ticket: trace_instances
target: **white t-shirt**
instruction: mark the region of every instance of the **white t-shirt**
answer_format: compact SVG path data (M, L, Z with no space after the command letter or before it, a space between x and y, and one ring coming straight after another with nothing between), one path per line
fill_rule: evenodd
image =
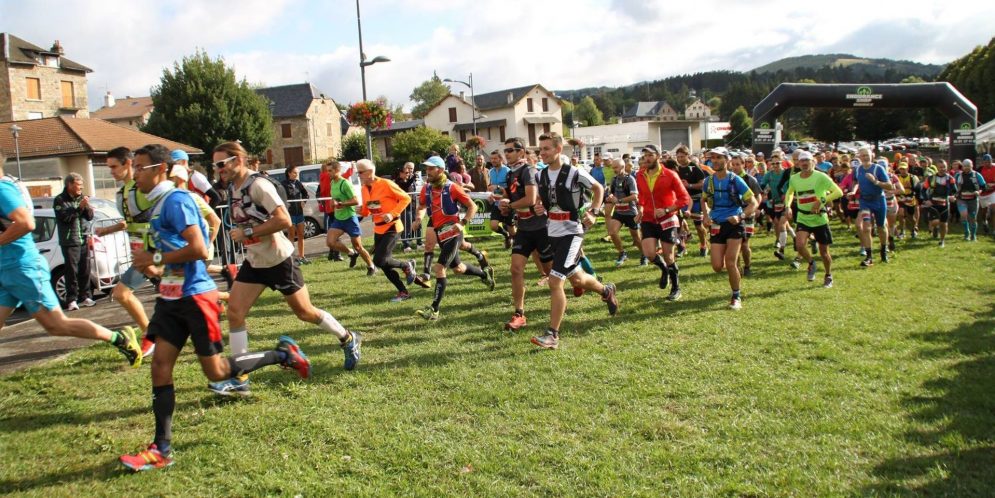
M580 221L564 220L555 220L550 216L547 226L547 232L549 237L561 237L569 235L583 235L585 231L583 225ZM576 174L574 182L582 186L588 190L592 190L593 185L598 182L587 172L583 168L574 167ZM548 176L550 188L554 189L559 175L563 168L553 170L546 167L545 171ZM584 201L583 197L578 191L574 198L574 204L578 209L583 205ZM554 212L562 212L556 207L546 206L547 211Z
M294 253L294 246L281 230L270 235L254 236L252 242L244 244L246 248L246 258L254 268L269 268L281 263ZM271 182L265 179L260 178L253 181L249 190L249 195L253 205L261 206L269 213L273 213L276 209L284 204L277 191ZM231 215L233 220L241 226L256 226L260 223L254 219L246 222L240 220L250 219L245 213L239 193L244 186L244 182L235 189L235 195L231 203Z

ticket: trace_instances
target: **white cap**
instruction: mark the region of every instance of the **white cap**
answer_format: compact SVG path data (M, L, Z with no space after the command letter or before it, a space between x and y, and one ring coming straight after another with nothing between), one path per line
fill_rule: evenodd
M810 151L802 150L798 155L798 159L799 161L804 160L813 160L813 155Z
M174 164L170 172L169 177L172 178L177 177L185 182L189 180L189 171L184 165L180 164Z

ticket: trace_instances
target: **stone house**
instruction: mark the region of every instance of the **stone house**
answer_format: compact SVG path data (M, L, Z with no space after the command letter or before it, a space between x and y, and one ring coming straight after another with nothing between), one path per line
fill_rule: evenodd
M685 119L690 120L708 120L711 116L711 111L708 105L703 102L699 99L697 99L687 106L684 113Z
M260 157L260 161L268 168L317 163L331 157L337 157L341 150L343 131L348 126L343 124L343 117L334 100L326 96L309 83L303 83L258 89L257 93L269 99L273 118L273 128L274 138L271 147Z
M154 109L151 97L132 97L128 96L123 99L115 99L109 90L104 97L104 106L91 113L91 117L100 119L136 130L138 130L147 123Z
M563 126L561 106L559 98L538 83L522 87L476 95L472 99L462 91L458 96L451 94L442 99L431 108L424 118L424 125L439 130L459 143L465 143L473 134L475 114L477 134L487 140L488 151L507 138L514 137L522 138L528 146L538 146L538 137L545 132L554 131L562 134Z
M622 123L645 121L675 121L679 118L678 113L670 104L665 101L651 101L649 102L639 102L625 109L621 118Z
M50 49L45 49L8 33L0 33L0 121L13 121L54 117L59 116L89 118L87 99L87 76L92 70L65 57L62 45L56 40Z

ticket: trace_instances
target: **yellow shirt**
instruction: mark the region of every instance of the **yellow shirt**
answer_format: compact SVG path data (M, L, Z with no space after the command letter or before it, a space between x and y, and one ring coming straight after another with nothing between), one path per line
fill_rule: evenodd
M647 168L645 173L645 177L648 183L649 188L652 193L656 181L659 177L662 171L662 167L656 167L655 170L655 174L650 172Z

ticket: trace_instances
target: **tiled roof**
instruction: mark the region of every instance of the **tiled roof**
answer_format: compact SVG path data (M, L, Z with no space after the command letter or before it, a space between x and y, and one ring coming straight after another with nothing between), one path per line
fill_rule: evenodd
M193 155L204 153L197 148L114 124L100 119L55 117L42 119L0 123L0 129L7 130L15 123L21 128L18 141L21 157L26 158L105 153L114 148L120 146L136 149L148 144L159 143L171 149L182 149ZM15 154L14 139L10 133L0 133L0 147L12 161Z
M139 118L153 110L153 105L151 97L139 97L135 98L116 99L114 107L103 107L95 111L90 113L90 117L108 120L113 120L133 118Z
M415 119L417 120L402 121L394 122L390 129L380 130L376 130L371 133L371 137L386 136L390 136L404 131L408 131L424 125L424 119Z
M274 118L282 118L302 116L306 114L314 99L322 98L322 93L309 83L304 83L257 89L257 93L269 99L273 103L271 110Z
M623 114L622 118L641 117L656 117L667 103L664 101L652 101L650 102L640 102L626 109Z
M503 107L506 107L517 102L522 98L530 91L540 85L536 84L531 85L476 95L472 98L480 110L485 110ZM512 93L512 101L510 105L508 102L508 94Z
M42 54L59 55L49 50L45 49L24 40L8 33L0 33L0 59L14 63L37 65L36 54ZM69 70L85 72L92 72L92 69L75 62L63 56L59 56L60 67Z

